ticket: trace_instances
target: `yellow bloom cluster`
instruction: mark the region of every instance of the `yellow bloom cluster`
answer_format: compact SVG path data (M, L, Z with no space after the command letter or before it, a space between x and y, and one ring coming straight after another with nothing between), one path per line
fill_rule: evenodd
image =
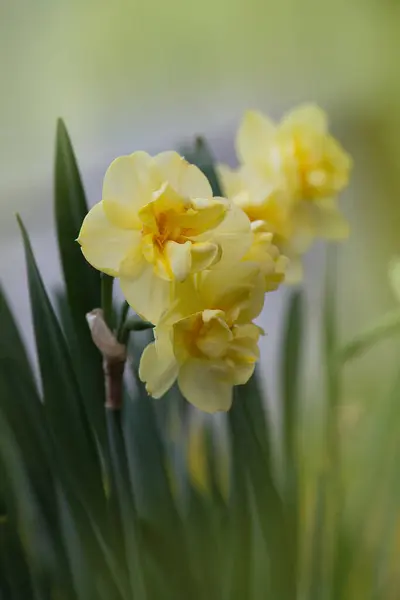
M250 111L245 114L237 135L236 148L240 164L235 171L223 165L219 166L219 174L226 194L247 213L252 223L252 229L258 232L262 227L273 234L273 241L280 251L290 259L290 266L286 273L286 282L298 281L302 275L301 257L315 238L338 240L348 237L348 224L337 208L337 196L348 183L351 160L335 139L329 134L326 116L321 109L313 105L303 105L291 112L277 125L258 112Z
M214 197L209 182L202 172L175 152L164 152L153 157L142 151L118 158L109 166L104 179L102 200L92 208L84 220L78 239L85 257L96 268L119 279L124 296L137 314L153 323L155 340L143 351L139 374L149 393L156 398L160 397L177 381L182 393L193 405L207 412L230 409L233 386L246 383L252 374L259 355L258 340L263 331L252 321L261 313L266 292L276 289L283 280L288 261L282 250L297 258L298 238L317 235L323 231L342 235L346 227L332 201L332 195L340 190L347 181L349 161L333 139L326 134L325 119L316 108L298 110L277 128L257 113L247 113L238 135L238 152L243 164L234 172L221 166L220 173L228 198Z

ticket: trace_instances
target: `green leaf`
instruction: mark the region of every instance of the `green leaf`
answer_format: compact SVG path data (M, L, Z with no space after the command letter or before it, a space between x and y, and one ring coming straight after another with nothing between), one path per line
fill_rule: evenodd
M332 247L328 249L326 268L325 293L323 317L323 336L325 360L325 372L326 394L324 433L325 438L324 460L322 466L326 474L326 541L325 548L327 560L327 589L331 594L327 596L332 600L336 600L333 595L333 581L337 548L340 543L340 526L339 517L343 510L343 504L340 437L339 433L338 414L340 398L340 363L338 359L337 321L336 308L337 270L336 249Z
M86 313L100 306L100 274L83 259L79 245L76 241L83 221L88 211L85 195L75 156L67 130L63 121L59 119L57 125L55 167L55 211L57 235L61 259L71 311L74 320L79 324Z
M238 437L232 434L231 445L231 459L232 463L231 476L230 521L230 536L231 560L232 564L227 596L227 600L241 600L245 598L251 598L252 584L252 571L254 546L253 541L253 527L250 500L248 476L245 460Z
M298 537L299 529L298 520L299 514L298 470L297 459L298 455L297 436L297 427L299 407L301 380L300 382L302 323L302 296L300 291L296 291L290 296L283 339L281 362L281 379L283 402L283 438L285 469L284 477L285 499L295 566L297 572Z
M232 437L237 445L241 456L242 463L246 465L253 492L259 522L268 551L269 561L269 592L272 598L279 598L279 600L292 600L296 595L296 581L291 544L284 506L274 481L269 452L268 439L260 439L260 429L254 418L256 413L251 404L260 405L260 399L255 399L249 394L247 386L237 386L235 390L233 405L228 415Z
M101 298L100 283L100 274L87 263L76 240L83 221L88 211L83 187L76 160L69 136L63 121L60 119L57 125L55 171L54 205L58 244L66 289L67 300L65 310L70 316L74 332L73 336L76 340L73 349L78 379L81 388L87 414L104 452L107 437L104 410L105 397L101 355L93 343L86 320L86 314L95 308L100 307Z
M64 337L50 302L34 257L27 233L20 218L18 218L24 244L35 337L44 395L44 406L60 464L60 468L65 468L68 476L84 500L98 516L104 505L104 494L99 459L95 442L83 407L83 403Z
M215 161L211 151L206 141L203 137L197 137L193 145L182 149L182 152L187 160L200 168L200 169L208 179L212 188L214 196L224 196L215 167Z
M140 600L147 598L144 575L143 560L144 560L141 542L141 534L136 506L132 491L125 441L121 420L121 411L107 408L106 412L112 468L112 482L113 491L116 495L117 502L115 506L119 513L123 534L123 539L131 593L135 599Z
M309 560L309 583L308 600L321 600L321 591L325 589L325 595L327 591L326 586L325 572L326 566L324 560L326 556L325 550L326 528L326 478L323 473L318 479L316 493L316 503L311 535L311 550Z
M124 402L123 419L123 429L127 452L130 476L132 481L137 509L145 537L147 555L146 568L148 572L146 580L150 596L159 597L164 587L163 598L178 598L180 593L184 597L195 596L188 558L188 553L182 521L178 512L172 492L167 471L168 458L156 419L154 408L155 401L148 397L143 384L139 381L136 370L132 370L136 386L136 393L134 399L127 397ZM161 561L161 547L168 547L166 559ZM169 590L165 589L164 583L167 577L169 581Z
M24 378L29 378L30 382L34 385L34 378L31 365L15 319L9 305L4 291L0 282L0 329L1 333L0 338L0 359L6 357L17 363L19 371Z

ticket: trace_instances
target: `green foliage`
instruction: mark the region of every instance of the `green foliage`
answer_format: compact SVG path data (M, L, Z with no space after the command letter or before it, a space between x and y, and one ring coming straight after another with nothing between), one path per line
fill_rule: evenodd
M87 209L82 183L66 128L61 121L57 129L55 199L56 226L65 287L56 297L59 318L45 288L27 232L19 218L25 254L39 371L37 378L21 338L16 320L2 289L0 299L0 598L15 600L214 600L340 600L393 598L390 562L393 552L399 493L395 472L399 450L395 444L383 446L385 433L394 426L400 383L396 383L386 406L385 416L374 431L383 456L393 456L386 473L382 526L372 533L368 526L376 514L366 502L361 512L347 508L339 427L340 373L343 355L348 358L382 335L373 333L339 351L336 333L334 297L334 264L328 261L325 308L322 326L326 380L322 443L314 471L303 458L299 435L301 423L302 358L304 347L304 299L298 290L289 297L280 357L281 426L278 451L259 373L235 391L234 404L228 415L205 419L186 404L175 387L160 402L149 399L136 374L141 351L152 335L151 326L130 315L127 304L113 310L111 278L100 278L85 262L74 240ZM122 410L104 407L104 377L100 354L91 339L84 314L102 304L108 322L113 324L119 340L130 343ZM212 157L203 139L185 154L207 174L216 193L221 193ZM190 459L194 422L203 444L197 450L195 465ZM373 485L380 472L372 473Z

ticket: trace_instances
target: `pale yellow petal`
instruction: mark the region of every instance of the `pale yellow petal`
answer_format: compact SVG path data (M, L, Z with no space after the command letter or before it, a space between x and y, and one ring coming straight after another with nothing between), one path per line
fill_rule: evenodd
M198 235L213 229L219 225L226 216L230 203L225 199L216 197L211 199L197 198L192 199L191 204L191 208L184 214L180 216L179 223L182 228L188 229L187 236L190 237Z
M196 344L198 349L206 356L215 359L222 357L226 353L229 342L234 338L231 331L227 324L221 319L213 318L209 325L206 333L199 337Z
M221 185L223 193L225 196L231 199L239 194L244 191L245 187L245 183L238 169L234 170L228 166L222 164L217 166L217 172Z
M191 247L192 245L190 241L183 243L178 243L174 241L168 241L165 245L163 253L168 266L167 268L171 275L171 279L175 279L178 281L184 281L190 273L191 267Z
M253 374L255 369L255 363L250 364L239 364L235 365L235 368L233 372L233 381L234 385L243 385L247 383L250 378Z
M220 225L213 230L211 240L219 245L221 249L221 260L212 268L224 268L241 260L251 246L252 238L252 233L249 219L242 209L237 206L233 203L231 203L225 218ZM199 241L207 241L203 235L198 238Z
M300 202L294 214L294 218L296 222L296 228L299 233L303 230L305 234L309 234L323 239L332 240L342 240L347 238L349 234L349 225L348 223L337 207L336 202L332 199L327 199L317 202Z
M328 126L326 113L319 107L313 104L304 104L286 114L282 121L281 127L285 129L295 126L305 126L317 132L322 133L326 132Z
M179 369L177 363L172 354L167 355L159 352L155 343L153 342L146 347L142 354L139 369L139 377L142 382L145 382L147 391L153 398L160 398L169 390L177 378Z
M295 285L301 282L303 278L304 274L304 270L302 260L300 256L291 256L285 272L285 283L289 285Z
M209 267L218 261L221 255L220 249L218 245L211 242L193 242L191 246L191 270L193 273L201 271Z
M267 161L271 142L276 130L275 124L261 113L256 111L247 111L245 114L239 129L236 140L236 151L240 161L243 163L254 163L259 164Z
M143 252L141 240L141 236L140 232L131 232L138 236L135 241L135 245L133 245L128 253L120 265L119 274L120 277L132 278L136 278L140 276L143 270L147 265L147 263L144 257Z
M122 293L137 314L156 325L162 313L168 308L171 301L173 289L170 282L164 280L156 276L151 265L147 264L140 275L136 279L131 278L121 277L120 281Z
M132 249L136 248L140 241L136 232L118 228L109 221L105 214L102 201L93 207L86 216L83 222L78 239L83 253L86 259L93 267L110 275L114 276L118 276L121 264Z
M112 162L106 173L103 184L103 196L104 208L108 218L116 225L122 228L140 228L141 224L138 218L138 212L142 206L151 201L153 192L158 189L160 182L155 175L152 157L144 152L136 152L131 155L119 157Z
M196 166L189 163L176 152L169 151L158 154L154 159L158 167L160 173L164 181L168 181L178 194L187 198L207 198L212 196L212 192L211 187L206 177Z
M396 257L391 260L389 264L389 280L393 291L397 299L400 301L400 258Z
M260 271L258 265L247 262L238 262L234 267L234 278L232 275L232 267L223 269L211 269L197 275L197 290L203 304L203 308L213 308L228 311L237 303L242 303L244 299L248 297L249 293L253 291L255 287L260 285Z
M232 403L232 386L221 378L220 373L217 369L213 368L212 362L194 359L188 361L181 367L178 378L178 384L181 392L188 401L197 408L208 413L214 413L220 411L228 411Z

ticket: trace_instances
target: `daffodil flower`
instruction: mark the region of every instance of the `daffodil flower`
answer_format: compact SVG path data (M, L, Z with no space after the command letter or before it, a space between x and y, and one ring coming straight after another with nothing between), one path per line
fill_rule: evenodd
M198 168L188 163L176 152L166 152L153 157L144 152L136 152L131 155L118 158L110 166L104 178L102 200L92 208L84 220L78 239L85 257L97 269L120 279L122 292L135 311L144 318L155 324L173 300L176 283L184 281L191 274L207 269L219 262L222 257L237 261L247 251L251 242L250 222L242 210L226 199L213 197L211 188L207 179Z
M243 263L235 267L235 282L232 281L232 271L223 269L199 273L178 292L176 303L163 316L155 330L155 341L144 350L139 369L140 379L145 382L148 393L159 399L177 380L180 389L185 398L196 407L206 412L226 411L231 407L233 386L246 383L251 376L259 356L258 341L263 330L250 321L258 315L262 308L264 299L264 285L258 269L250 263Z
M273 233L273 243L281 253L289 258L289 265L286 270L285 281L293 283L302 278L301 256L308 250L315 238L338 240L346 238L349 230L348 225L337 206L336 196L348 183L351 160L335 139L329 136L325 114L317 106L305 105L295 110L283 119L282 124L276 125L260 113L252 111L246 113L237 135L236 146L241 165L235 170L223 165L219 166L219 173L224 191L248 216L252 223L262 224L263 230ZM253 236L253 244L258 245L258 236Z
M285 116L279 126L257 111L248 111L245 115L238 132L236 143L237 153L241 164L248 165L260 179L271 179L271 174L279 175L293 201L316 201L336 197L348 183L351 164L350 157L329 133L326 115L319 107L312 105L302 105Z

